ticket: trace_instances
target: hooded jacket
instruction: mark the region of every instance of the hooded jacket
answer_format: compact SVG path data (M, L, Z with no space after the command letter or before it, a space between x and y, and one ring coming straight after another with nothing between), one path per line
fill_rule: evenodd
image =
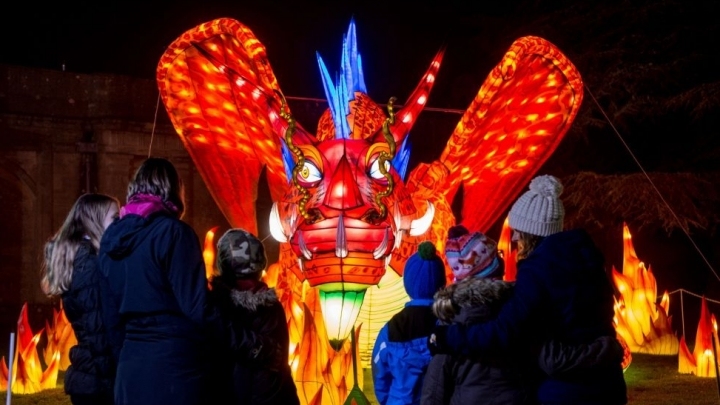
M420 400L423 380L432 356L427 346L426 341L437 321L431 309L432 300L418 299L409 301L400 312L394 315L380 331L376 339L372 354L372 373L376 398L381 405L400 405L419 404Z
M571 345L588 344L603 336L612 337L617 336L613 324L614 309L613 290L609 278L604 269L604 258L585 231L573 230L553 234L544 238L527 258L518 262L517 280L513 296L504 306L495 320L470 326L450 325L444 335L438 334L439 346L450 347L450 352L468 355L481 355L491 353L495 350L508 350L514 347L538 347L538 352L544 341L549 340ZM619 359L611 364L600 364L578 371L548 376L541 381L538 391L540 403L586 405L618 405L627 403L626 387Z
M525 389L518 366L512 356L486 356L481 359L467 356L458 356L438 354L433 357L426 374L422 390L422 405L461 405L468 404L499 405L517 405L531 403L527 397L531 394ZM495 318L502 305L512 294L513 284L508 282L479 278L469 278L455 284L436 294L436 301L443 300L451 302L453 306L459 308L459 312L452 318L452 323L463 324L472 324L487 321Z
M120 354L115 389L115 397L117 405L166 404L206 404L206 349L215 345L207 339L217 335L212 314L207 304L207 282L204 263L198 238L192 228L169 212L158 211L145 216L127 214L109 226L102 238L99 257L102 272L108 280L112 293L110 298L116 305L125 327L125 337Z
M260 281L249 282L249 279L234 285L218 276L212 280L211 300L218 308L228 331L229 353L218 353L214 368L225 371L226 375L231 375L235 398L231 403L241 403L250 405L271 404L299 405L299 399L288 362L289 350L289 334L284 309L279 301L275 291ZM222 372L217 372L218 377L223 379Z

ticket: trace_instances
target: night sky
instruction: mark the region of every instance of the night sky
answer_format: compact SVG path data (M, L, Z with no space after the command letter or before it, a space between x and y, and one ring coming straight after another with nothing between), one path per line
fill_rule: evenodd
M247 25L264 44L281 88L288 97L324 98L315 55L318 51L332 71L337 71L342 37L354 17L370 96L381 103L395 95L401 102L415 86L434 54L443 46L448 47L428 106L442 109L465 110L489 72L516 38L523 35L538 35L556 44L578 67L586 85L586 99L559 155L565 161L583 151L594 151L583 159L575 159L568 172L588 170L603 173L627 173L641 170L601 113L606 113L648 171L675 171L717 170L716 160L720 159L720 143L713 134L720 122L720 64L713 38L720 37L720 24L716 18L720 0L613 0L580 2L568 0L516 0L495 2L435 1L185 1L164 0L148 2L55 2L46 5L27 1L15 3L0 15L0 33L5 39L0 56L0 63L95 74L108 73L153 79L157 63L165 48L183 32L199 24L220 17L234 18ZM603 110L594 105L590 95L597 98Z
M489 5L468 5L458 1L396 2L374 1L321 1L313 2L291 1L163 1L148 2L87 2L71 1L40 6L32 2L19 2L1 16L0 31L6 40L0 55L0 63L55 69L81 73L112 73L152 79L160 56L166 47L183 32L201 23L220 17L234 18L249 26L266 47L270 61L284 93L290 96L324 98L315 53L319 52L332 71L337 69L342 38L351 19L355 19L370 95L377 100L386 100L392 95L401 100L409 94L440 47L447 46L448 51L430 102L431 107L465 109L492 66L496 63L515 38L506 28L521 27L528 17L516 10L521 1L494 2Z
M720 61L717 57L720 1L651 0L579 2L567 0L519 0L490 2L440 1L316 1L163 1L141 2L17 2L0 14L0 33L4 39L0 63L52 69L91 74L118 74L154 80L156 64L166 47L183 32L199 24L220 17L234 18L250 27L264 45L281 88L288 97L324 98L315 55L318 51L332 72L338 70L342 37L354 17L370 97L381 103L394 96L403 101L415 86L435 53L444 45L448 48L428 105L440 109L465 110L489 72L516 38L523 35L539 35L556 44L579 68L588 90L580 114L553 159L557 172L572 173L585 170L605 174L640 172L640 168L613 131L617 129L647 172L717 171L720 157L720 140L717 134L720 118ZM437 136L446 138L460 115L425 111L422 116L435 116L443 132ZM697 285L705 281L706 267L697 264ZM612 122L612 127L590 97L592 93ZM658 270L661 258L646 258Z

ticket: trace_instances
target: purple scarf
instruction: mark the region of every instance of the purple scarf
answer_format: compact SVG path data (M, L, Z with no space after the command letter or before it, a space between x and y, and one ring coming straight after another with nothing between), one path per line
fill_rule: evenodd
M119 216L121 218L129 214L138 215L145 218L156 212L163 211L173 214L177 216L179 211L177 207L170 201L163 202L161 198L158 196L147 194L137 194L130 197L127 204L121 208Z
M251 291L254 293L261 291L269 290L267 284L262 281L253 279L237 279L235 282L235 289L242 291Z

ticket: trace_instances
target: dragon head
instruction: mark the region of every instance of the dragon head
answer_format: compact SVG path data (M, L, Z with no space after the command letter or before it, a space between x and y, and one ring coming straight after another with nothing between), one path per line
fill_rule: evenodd
M403 182L409 159L408 133L426 102L442 57L442 52L438 53L424 77L405 105L396 112L393 97L384 110L368 96L363 77L361 59L357 51L355 25L352 21L344 38L340 74L334 83L321 57L318 60L329 107L320 119L316 134L312 135L302 129L287 111L284 99L279 95L283 106L279 114L270 115L276 133L283 134L283 154L287 178L292 185L283 200L275 203L271 215L271 231L276 240L289 243L299 260L303 278L322 291L359 291L378 283L384 274L394 248L399 245L405 233L416 236L424 234L430 226L434 215L433 205L428 201L422 216L406 190Z

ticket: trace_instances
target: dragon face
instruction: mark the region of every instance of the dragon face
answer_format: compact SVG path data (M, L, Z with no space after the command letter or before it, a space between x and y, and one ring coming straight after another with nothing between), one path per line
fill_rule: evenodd
M421 218L415 218L417 212L396 167L396 145L390 129L394 116L391 103L388 108L390 117L384 117L381 109L363 93L355 93L353 102L355 107L350 117L350 123L363 122L348 138L335 136L341 131L329 123L332 113L327 113L321 118L317 137L288 135L285 140L295 157L290 176L294 185L282 201L274 205L271 217L271 228L277 240L289 243L298 260L305 279L322 290L362 290L379 282L390 260L393 249L398 246L404 233L421 234L427 230L433 218L433 210L429 208Z
M409 131L425 104L444 52L438 53L427 72L404 106L396 113L393 108L394 98L387 104L387 113L368 96L363 76L360 56L357 52L355 26L352 22L343 42L341 71L335 84L322 59L318 60L329 107L320 119L316 135L311 135L298 125L287 111L284 99L280 113L269 113L274 132L283 135L283 157L287 179L293 185L284 198L273 206L270 223L271 231L276 240L288 244L299 261L300 277L323 291L362 291L380 281L390 261L393 249L399 246L405 233L415 236L426 233L433 221L434 209L430 201L420 215L403 183L409 157L409 148L406 141Z

